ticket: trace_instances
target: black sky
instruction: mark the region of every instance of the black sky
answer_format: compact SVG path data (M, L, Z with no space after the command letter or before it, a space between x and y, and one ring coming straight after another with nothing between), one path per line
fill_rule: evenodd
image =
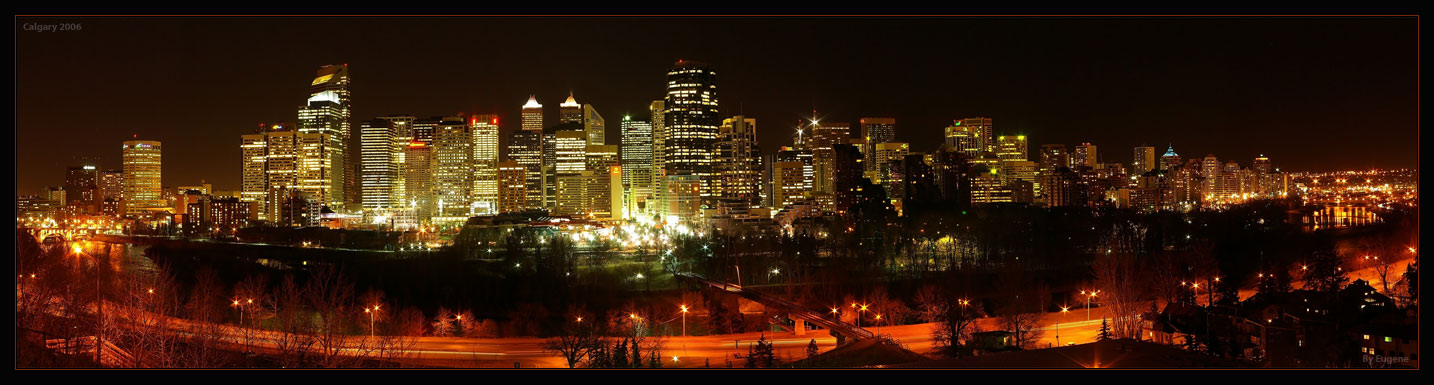
M1416 18L1333 17L1264 18L1200 17L1159 18L1021 17L981 18L762 17L620 18L353 18L43 18L15 20L15 147L17 192L27 195L63 182L64 168L83 156L98 157L103 168L119 168L120 143L134 135L164 142L163 174L166 187L208 180L221 190L240 188L239 136L262 122L293 121L315 71L321 64L350 64L354 121L398 112L422 116L499 112L505 133L517 128L519 107L533 93L549 108L548 121L556 120L556 106L572 90L580 103L592 103L608 121L608 144L618 144L618 123L625 113L644 118L649 101L662 98L665 70L677 59L705 61L717 67L721 113L757 118L760 144L766 153L790 143L793 124L816 108L823 121L855 122L861 116L897 117L899 137L919 152L934 149L952 118L993 117L997 133L1029 134L1032 155L1042 143L1096 143L1104 161L1130 163L1132 146L1144 143L1163 148L1171 142L1182 156L1215 155L1247 165L1261 152L1285 170L1323 170L1380 167L1418 167L1418 26ZM80 23L81 31L31 32L25 24Z

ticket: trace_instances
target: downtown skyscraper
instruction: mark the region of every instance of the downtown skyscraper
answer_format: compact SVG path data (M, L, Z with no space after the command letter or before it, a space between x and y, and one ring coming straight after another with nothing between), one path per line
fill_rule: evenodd
M125 215L140 215L165 210L167 203L163 193L161 169L161 142L148 140L133 140L123 142L122 153L122 160L124 176L123 182Z
M325 196L317 197L322 203L337 211L343 208L346 202L354 202L359 200L359 194L356 178L356 168L351 154L348 150L350 139L350 99L348 66L344 65L327 65L320 68L310 87L310 94L305 105L298 108L298 132L303 133L318 133L327 135L330 142L325 146L326 156L331 172L328 176L330 185L325 191Z
M647 205L654 196L654 163L653 127L651 122L633 119L629 116L625 116L621 123L621 172L625 206L631 214L647 211Z
M470 119L473 147L473 194L475 214L494 214L498 213L499 195L499 178L498 174L500 129L498 116L494 114L480 114L474 116Z
M543 141L544 137L543 106L537 101L535 96L530 95L530 99L522 106L521 119L521 129L514 132L510 135L507 147L508 159L513 161L526 170L524 176L524 190L525 198L522 207L527 208L538 208L544 206L543 168L544 162Z
M716 157L714 146L717 140L721 118L718 108L717 75L708 64L680 60L667 72L667 78L663 132L663 138L665 170L668 177L695 177L698 187L697 193L702 204L710 204L716 181L713 165ZM680 212L667 214L689 219L698 216L698 212ZM686 188L674 189L669 187L668 192L688 193ZM691 208L691 204L680 206Z

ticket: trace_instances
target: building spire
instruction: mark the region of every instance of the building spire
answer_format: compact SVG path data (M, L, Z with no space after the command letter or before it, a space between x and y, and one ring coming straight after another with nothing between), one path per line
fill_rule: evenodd
M542 105L536 101L536 96L530 94L530 98L527 102L522 108L526 109L533 108L542 108Z
M579 107L580 105L576 102L572 92L570 90L570 94L566 100L566 101L560 104L560 107Z

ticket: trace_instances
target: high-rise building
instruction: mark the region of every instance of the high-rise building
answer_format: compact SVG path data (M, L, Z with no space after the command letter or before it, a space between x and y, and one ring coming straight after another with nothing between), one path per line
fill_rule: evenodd
M87 164L67 168L65 188L67 194L64 202L65 206L76 206L82 213L98 213L98 206L103 197L99 195L100 191L99 184L99 172L95 164Z
M588 144L595 145L605 145L605 121L590 103L583 106L583 126L588 138Z
M997 144L993 135L994 129L992 118L979 117L974 118L966 118L956 121L956 126L966 128L977 137L979 151L989 153L993 153L997 152Z
M857 203L863 195L862 184L865 167L863 163L865 158L860 149L862 145L846 143L833 144L832 179L832 195L834 206L832 211L839 215L845 215L850 212L851 206Z
M570 94L566 100L559 105L560 113L559 123L578 123L580 124L584 122L583 109L582 105L576 102L572 93L570 91Z
M586 151L588 147L586 133L579 130L564 130L555 132L553 139L554 158L554 169L557 174L577 174L587 170L587 156Z
M614 164L601 171L583 170L576 174L557 176L557 203L555 209L555 214L578 216L600 220L608 220L620 218L622 209L621 192L621 167Z
M909 144L901 142L886 142L874 145L871 158L875 166L867 169L873 169L872 175L876 178L870 178L876 183L884 187L887 196L892 199L902 198L899 187L902 182L897 176L901 175L900 165L909 153Z
M499 119L496 114L478 114L469 119L473 144L473 194L475 214L484 215L497 214L499 195L498 188L499 138L500 134Z
M396 187L400 182L402 162L401 157L405 154L400 150L402 143L397 138L398 134L395 122L382 119L373 119L360 123L360 181L362 191L361 202L366 213L380 213L396 207L403 207L401 189Z
M1160 158L1160 163L1159 170L1173 170L1181 165L1179 156L1173 149L1173 145L1170 145L1166 153L1163 154Z
M651 122L633 119L629 116L625 116L621 124L621 137L622 145L621 152L622 182L625 206L633 214L646 211L648 201L654 197L654 189L653 128Z
M1040 176L1033 186L1033 192L1039 197L1046 200L1048 204L1052 195L1045 192L1044 187L1046 183L1055 183L1059 181L1050 178L1057 178L1060 169L1072 163L1071 155L1067 150L1064 144L1046 144L1041 146L1040 153L1040 161L1037 172ZM1059 199L1063 197L1055 197Z
M713 165L716 157L714 145L718 138L718 132L721 121L716 83L717 75L708 64L679 60L668 70L667 78L663 133L663 152L666 175L670 177L695 176L699 186L700 205L713 198L712 192L715 184ZM691 219L699 213L668 214ZM669 208L689 208L693 206L682 204L668 204ZM666 191L674 191L670 186Z
M977 158L981 157L984 151L984 146L982 142L983 128L978 126L970 125L965 124L964 120L955 120L951 126L946 127L944 136L945 140L945 145L949 147L953 150L970 158Z
M325 148L332 143L327 134L298 132L294 127L281 124L275 124L256 133L241 136L241 154L243 159L242 188L240 199L255 206L258 219L284 225L282 218L293 216L281 212L296 199L309 203L321 204L331 199L333 185L330 176L333 165L330 161L332 153Z
M1025 161L1029 160L1028 153L1028 145L1025 135L1004 135L997 137L997 157L1003 160L1020 161Z
M534 96L533 95L522 108L522 129L514 132L510 135L507 149L508 159L515 161L526 169L525 180L526 208L538 208L543 207L543 167L544 163L543 156L543 106L537 102Z
M824 123L813 120L809 128L809 137L804 140L803 144L812 151L815 176L813 189L815 194L829 195L835 193L835 176L836 166L834 162L836 157L834 147L839 144L846 144L851 135L849 124L840 122ZM829 205L821 207L825 211L834 211L836 207ZM831 201L833 205L836 201Z
M735 202L749 206L759 204L762 167L760 163L762 159L756 137L756 119L739 115L724 120L719 130L719 140L716 144L717 148L718 163L715 168L719 178L718 193L720 199Z
M316 133L328 135L330 142L324 145L330 168L328 194L321 203L337 210L344 208L344 203L359 200L359 190L357 185L355 160L351 158L353 154L348 151L350 139L350 99L348 66L344 65L327 65L320 68L311 84L310 93L306 105L299 107L298 118L298 129L300 133Z
M133 140L123 142L122 149L122 161L124 174L123 187L125 199L125 215L141 215L165 210L167 206L167 200L164 195L161 180L161 142L148 140Z
M1072 152L1069 167L1073 169L1077 169L1081 167L1095 168L1098 162L1097 155L1097 147L1089 143L1083 143L1076 146Z
M895 119L888 117L865 117L858 120L861 127L861 137L867 139L870 144L873 145L895 141Z
M1205 200L1209 201L1214 199L1219 189L1220 181L1220 164L1217 158L1212 154L1208 154L1204 158L1201 165L1201 175L1204 179L1205 184L1204 188L1205 196Z
M530 208L526 190L528 168L512 160L507 160L498 164L498 213L505 213L519 212Z
M1156 157L1156 151L1154 147L1141 145L1134 148L1134 159L1132 163L1132 172L1135 174L1142 174L1153 170L1157 168Z
M433 131L431 168L432 172L432 190L437 203L433 220L445 222L459 222L465 220L476 212L473 190L476 164L474 158L473 128L460 118L444 118Z
M802 202L808 192L808 179L805 175L809 166L801 161L779 161L773 163L772 181L773 189L773 208L778 210Z

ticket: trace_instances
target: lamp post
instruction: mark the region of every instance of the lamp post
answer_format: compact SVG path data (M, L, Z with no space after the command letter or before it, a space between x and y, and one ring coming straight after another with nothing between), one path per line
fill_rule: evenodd
M102 283L103 268L98 258L83 252L83 247L79 244L73 244L71 250L76 255L88 257L95 263L96 273L96 302L98 321L96 327L95 357L96 363L101 363L101 349L103 342L103 323L104 317L103 308Z
M1060 323L1064 318L1065 314L1067 314L1069 307L1061 307L1061 313L1062 317L1056 324L1056 339L1057 345L1060 345L1059 334L1059 329Z
M867 311L868 305L866 304L861 304L858 311L857 323L857 327L860 328L860 322L864 312Z
M1079 292L1087 297L1086 310L1087 308L1087 321L1091 320L1090 319L1090 304L1092 299L1097 296L1098 290L1089 291L1085 290L1081 290L1083 291Z
M380 308L380 305L374 305L370 308L364 308L364 312L368 314L370 319L370 337L372 338L374 335L374 319L375 315Z
M687 314L689 309L686 305L680 305L680 310L682 314L682 335L685 339L686 335L685 328L686 323L685 318Z

